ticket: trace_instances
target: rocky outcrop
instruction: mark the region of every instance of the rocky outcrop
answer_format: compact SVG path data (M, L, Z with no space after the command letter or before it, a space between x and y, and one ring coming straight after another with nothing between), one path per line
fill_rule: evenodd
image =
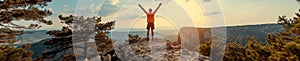
M201 55L198 52L194 51L189 51L184 49L176 48L169 48L168 44L171 45L167 40L163 39L155 39L147 41L146 39L141 39L140 41L132 44L130 44L126 42L116 42L115 47L116 53L121 60L122 61L208 61L209 59L209 57Z
M181 45L181 47L186 49L191 50L193 49L201 43L203 43L203 42L211 37L211 32L210 28L200 28L202 29L191 27L185 27L181 28L178 34L178 38L177 43L178 41Z

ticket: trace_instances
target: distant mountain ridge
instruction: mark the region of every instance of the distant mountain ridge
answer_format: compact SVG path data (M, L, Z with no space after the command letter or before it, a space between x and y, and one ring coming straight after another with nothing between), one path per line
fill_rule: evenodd
M280 25L276 24L260 24L258 25L252 25L236 26L230 26L226 27L226 32L227 42L236 42L240 43L245 44L247 40L247 37L254 37L257 41L261 42L265 42L265 39L269 33L273 34L277 32L284 31L284 30ZM205 40L205 38L207 38L205 34L205 32L211 32L211 29L214 29L214 28L205 28L189 27L183 27L185 28L181 28L180 31L185 30L193 30L195 28L198 30L199 40ZM221 27L216 27L215 26L215 30L216 28L220 28ZM190 39L192 38L188 38L186 39ZM181 41L179 39L177 40ZM179 37L180 39L180 36L178 36Z
M33 43L38 42L44 39L52 37L49 35L45 33L49 30L25 30L23 35L19 36L17 36L17 39L20 40L16 43L14 44L19 45L21 45L29 43Z
M276 24L261 24L257 25L253 25L239 26L227 27L227 35L228 41L242 41L244 42L240 42L244 44L247 43L244 41L247 41L246 38L247 36L254 37L255 37L257 41L261 42L265 42L265 39L269 33L273 34L277 32L284 31L284 30L280 25Z

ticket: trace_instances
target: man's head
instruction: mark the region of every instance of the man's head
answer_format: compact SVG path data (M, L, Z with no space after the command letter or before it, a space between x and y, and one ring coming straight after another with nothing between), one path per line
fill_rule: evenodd
M152 12L152 9L150 7L149 12Z

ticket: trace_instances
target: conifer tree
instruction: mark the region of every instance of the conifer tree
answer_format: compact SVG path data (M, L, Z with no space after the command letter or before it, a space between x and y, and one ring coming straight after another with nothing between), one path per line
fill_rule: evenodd
M49 4L46 4L52 1L50 0L3 0L1 1L0 2L0 59L4 61L28 61L32 60L31 56L33 55L33 52L28 50L30 46L29 44L22 46L24 47L17 48L14 46L10 46L19 40L16 39L16 36L24 34L23 30L26 29L34 29L42 27L37 24L33 24L26 26L27 25L17 24L12 21L18 22L16 21L32 21L42 23L49 25L53 24L52 23L52 22L45 19L44 18L48 16L52 15L51 11L43 8Z
M286 16L279 16L278 19L278 24L284 27L285 31L276 33L277 34L269 34L267 38L266 39L267 41L270 45L271 53L272 53L270 57L268 57L270 61L271 60L300 60L300 52L299 54L300 48L300 15L299 13L295 13L295 15L297 16L292 19L287 19ZM299 11L300 13L300 10Z
M226 49L225 51L225 55L223 59L223 60L228 61L235 60L242 61L246 60L255 61L259 60L276 61L295 61L300 60L300 17L300 13L295 13L296 17L292 18L294 19L289 19L285 17L287 16L279 16L278 19L278 24L282 26L284 29L284 31L275 33L276 34L268 34L266 38L266 43L257 42L254 38L248 37L247 42L245 45L242 45L235 42L231 42L227 43ZM211 42L211 40L209 40L199 45L200 53L205 55L207 56L209 55L211 46L209 42Z
M48 46L48 48L56 48L52 50L44 52L41 57L36 60L42 60L52 58L56 58L54 57L59 55L57 54L64 52L64 51L73 50L73 48L80 48L84 49L84 53L85 58L89 58L88 59L92 58L96 55L93 55L93 57L89 56L86 56L87 52L85 52L89 49L87 49L88 45L88 38L81 40L76 41L72 41L72 37L74 37L72 29L76 27L77 26L74 26L79 24L74 24L74 22L78 22L90 24L96 24L94 25L88 25L86 26L95 27L94 30L82 29L78 31L75 31L78 33L83 32L87 32L96 33L95 37L94 38L97 45L97 49L99 52L106 53L113 51L112 48L112 39L107 36L107 35L109 32L109 30L112 30L115 23L115 21L106 22L106 23L101 22L101 17L97 16L91 17L83 18L83 16L72 16L74 15L64 16L60 15L59 18L60 19L62 23L66 24L69 26L64 26L62 30L53 30L46 33L53 36L52 40L48 41L45 43L43 44ZM76 54L68 54L64 55L64 60L75 60L75 58ZM84 47L80 46L75 46L71 44L73 43L81 43L79 42L84 42ZM96 20L94 21L89 21L91 20ZM100 55L102 54L97 54ZM83 26L85 26L84 24Z

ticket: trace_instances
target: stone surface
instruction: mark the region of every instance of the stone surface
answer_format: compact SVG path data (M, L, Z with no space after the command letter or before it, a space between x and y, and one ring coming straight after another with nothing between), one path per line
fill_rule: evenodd
M167 46L167 40L162 39L158 38L154 38L156 39L150 40L148 41L144 39L139 41L139 42L133 44L121 43L117 44L120 46L115 46L116 53L121 60L124 61L208 61L209 59L207 56L199 55L199 53L194 51L185 50L178 48L174 49L168 49L166 48L170 46Z

